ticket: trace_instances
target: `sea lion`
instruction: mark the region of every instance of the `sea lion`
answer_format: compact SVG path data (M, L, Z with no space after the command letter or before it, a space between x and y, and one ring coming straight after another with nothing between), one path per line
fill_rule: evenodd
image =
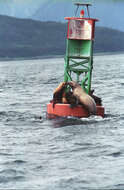
M102 106L102 99L99 97L93 94L94 92L94 90L91 90L90 94L89 94L94 100L97 105Z
M67 85L66 86L66 82L61 82L57 88L55 90L53 94L53 102L52 100L53 104L53 109L56 103L62 103L62 102L66 103L66 101L67 103L66 98L64 94L65 89Z
M73 94L79 101L88 112L90 116L91 114L94 115L96 114L96 104L93 98L85 92L79 84L73 81L69 81L71 82L67 82L67 83L72 89Z
M65 97L68 104L70 104L71 109L72 108L76 107L79 103L79 101L76 96L73 95L73 92L68 90L65 94Z
M54 108L56 103L70 104L70 107L73 108L78 105L79 102L77 98L74 96L72 90L71 92L69 88L68 91L66 88L68 84L66 83L68 82L61 82L58 87L54 90L53 96L53 100L49 101L52 103L53 103L53 108Z

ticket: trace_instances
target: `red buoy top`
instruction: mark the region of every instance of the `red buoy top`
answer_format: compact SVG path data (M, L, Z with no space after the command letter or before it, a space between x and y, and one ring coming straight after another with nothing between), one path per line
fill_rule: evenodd
M84 40L93 40L94 38L95 25L95 21L99 21L96 19L92 18L76 17L65 17L66 20L68 20L68 24L67 39L71 39ZM82 9L82 14L84 13Z

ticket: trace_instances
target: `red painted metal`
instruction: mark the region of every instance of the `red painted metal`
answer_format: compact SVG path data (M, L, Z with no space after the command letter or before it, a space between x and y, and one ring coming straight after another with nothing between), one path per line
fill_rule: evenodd
M68 24L67 33L67 39L69 39L69 34L70 26L69 28L70 24L70 20L68 20Z
M77 39L84 40L82 39L87 40L93 40L94 38L95 25L95 21L97 21L97 19L88 18L72 17L67 17L64 19L68 20L68 26L67 35L67 39Z
M68 20L89 20L98 21L98 19L90 18L86 18L82 17L84 18L78 17L66 17L63 19Z
M88 110L86 110L80 105L76 107L72 108L70 108L70 104L55 104L55 106L53 109L53 103L49 103L48 105L47 103L47 112L48 118L51 116L56 116L65 117L70 116L82 118L83 117L89 117L89 115L87 111ZM100 106L97 106L97 111L96 115L99 116L104 117L104 107Z

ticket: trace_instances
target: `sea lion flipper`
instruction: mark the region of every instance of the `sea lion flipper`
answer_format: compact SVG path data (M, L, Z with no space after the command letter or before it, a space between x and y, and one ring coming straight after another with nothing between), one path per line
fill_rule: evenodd
M74 109L72 108L77 107L79 102L77 98L75 102L70 104L70 108Z

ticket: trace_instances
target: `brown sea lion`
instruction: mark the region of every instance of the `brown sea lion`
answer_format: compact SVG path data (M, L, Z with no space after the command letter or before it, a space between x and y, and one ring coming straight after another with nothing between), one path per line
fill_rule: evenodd
M65 104L66 100L66 97L64 96L64 92L67 85L66 82L61 82L57 88L55 90L53 94L53 102L52 100L53 104L53 109L56 103L60 103L64 102Z
M68 102L66 97L66 93L65 90L62 94L62 98L61 102L64 104L67 104Z
M91 90L90 94L89 94L94 100L97 105L102 106L102 99L99 97L93 94L94 92L94 90Z
M71 109L72 108L78 105L79 101L78 100L73 94L73 92L72 92L68 89L67 91L65 90L68 84L65 82L61 82L58 87L54 90L53 96L53 100L49 101L52 103L53 103L53 108L54 108L56 103L70 104Z
M77 97L73 95L73 92L71 91L67 91L65 95L66 99L68 104L70 104L70 107L73 108L77 106L77 104L78 106L80 102L79 101Z
M79 101L88 112L90 116L92 114L95 115L96 113L96 104L93 98L86 93L79 84L73 81L69 82L66 83L72 88L73 95L79 100Z

